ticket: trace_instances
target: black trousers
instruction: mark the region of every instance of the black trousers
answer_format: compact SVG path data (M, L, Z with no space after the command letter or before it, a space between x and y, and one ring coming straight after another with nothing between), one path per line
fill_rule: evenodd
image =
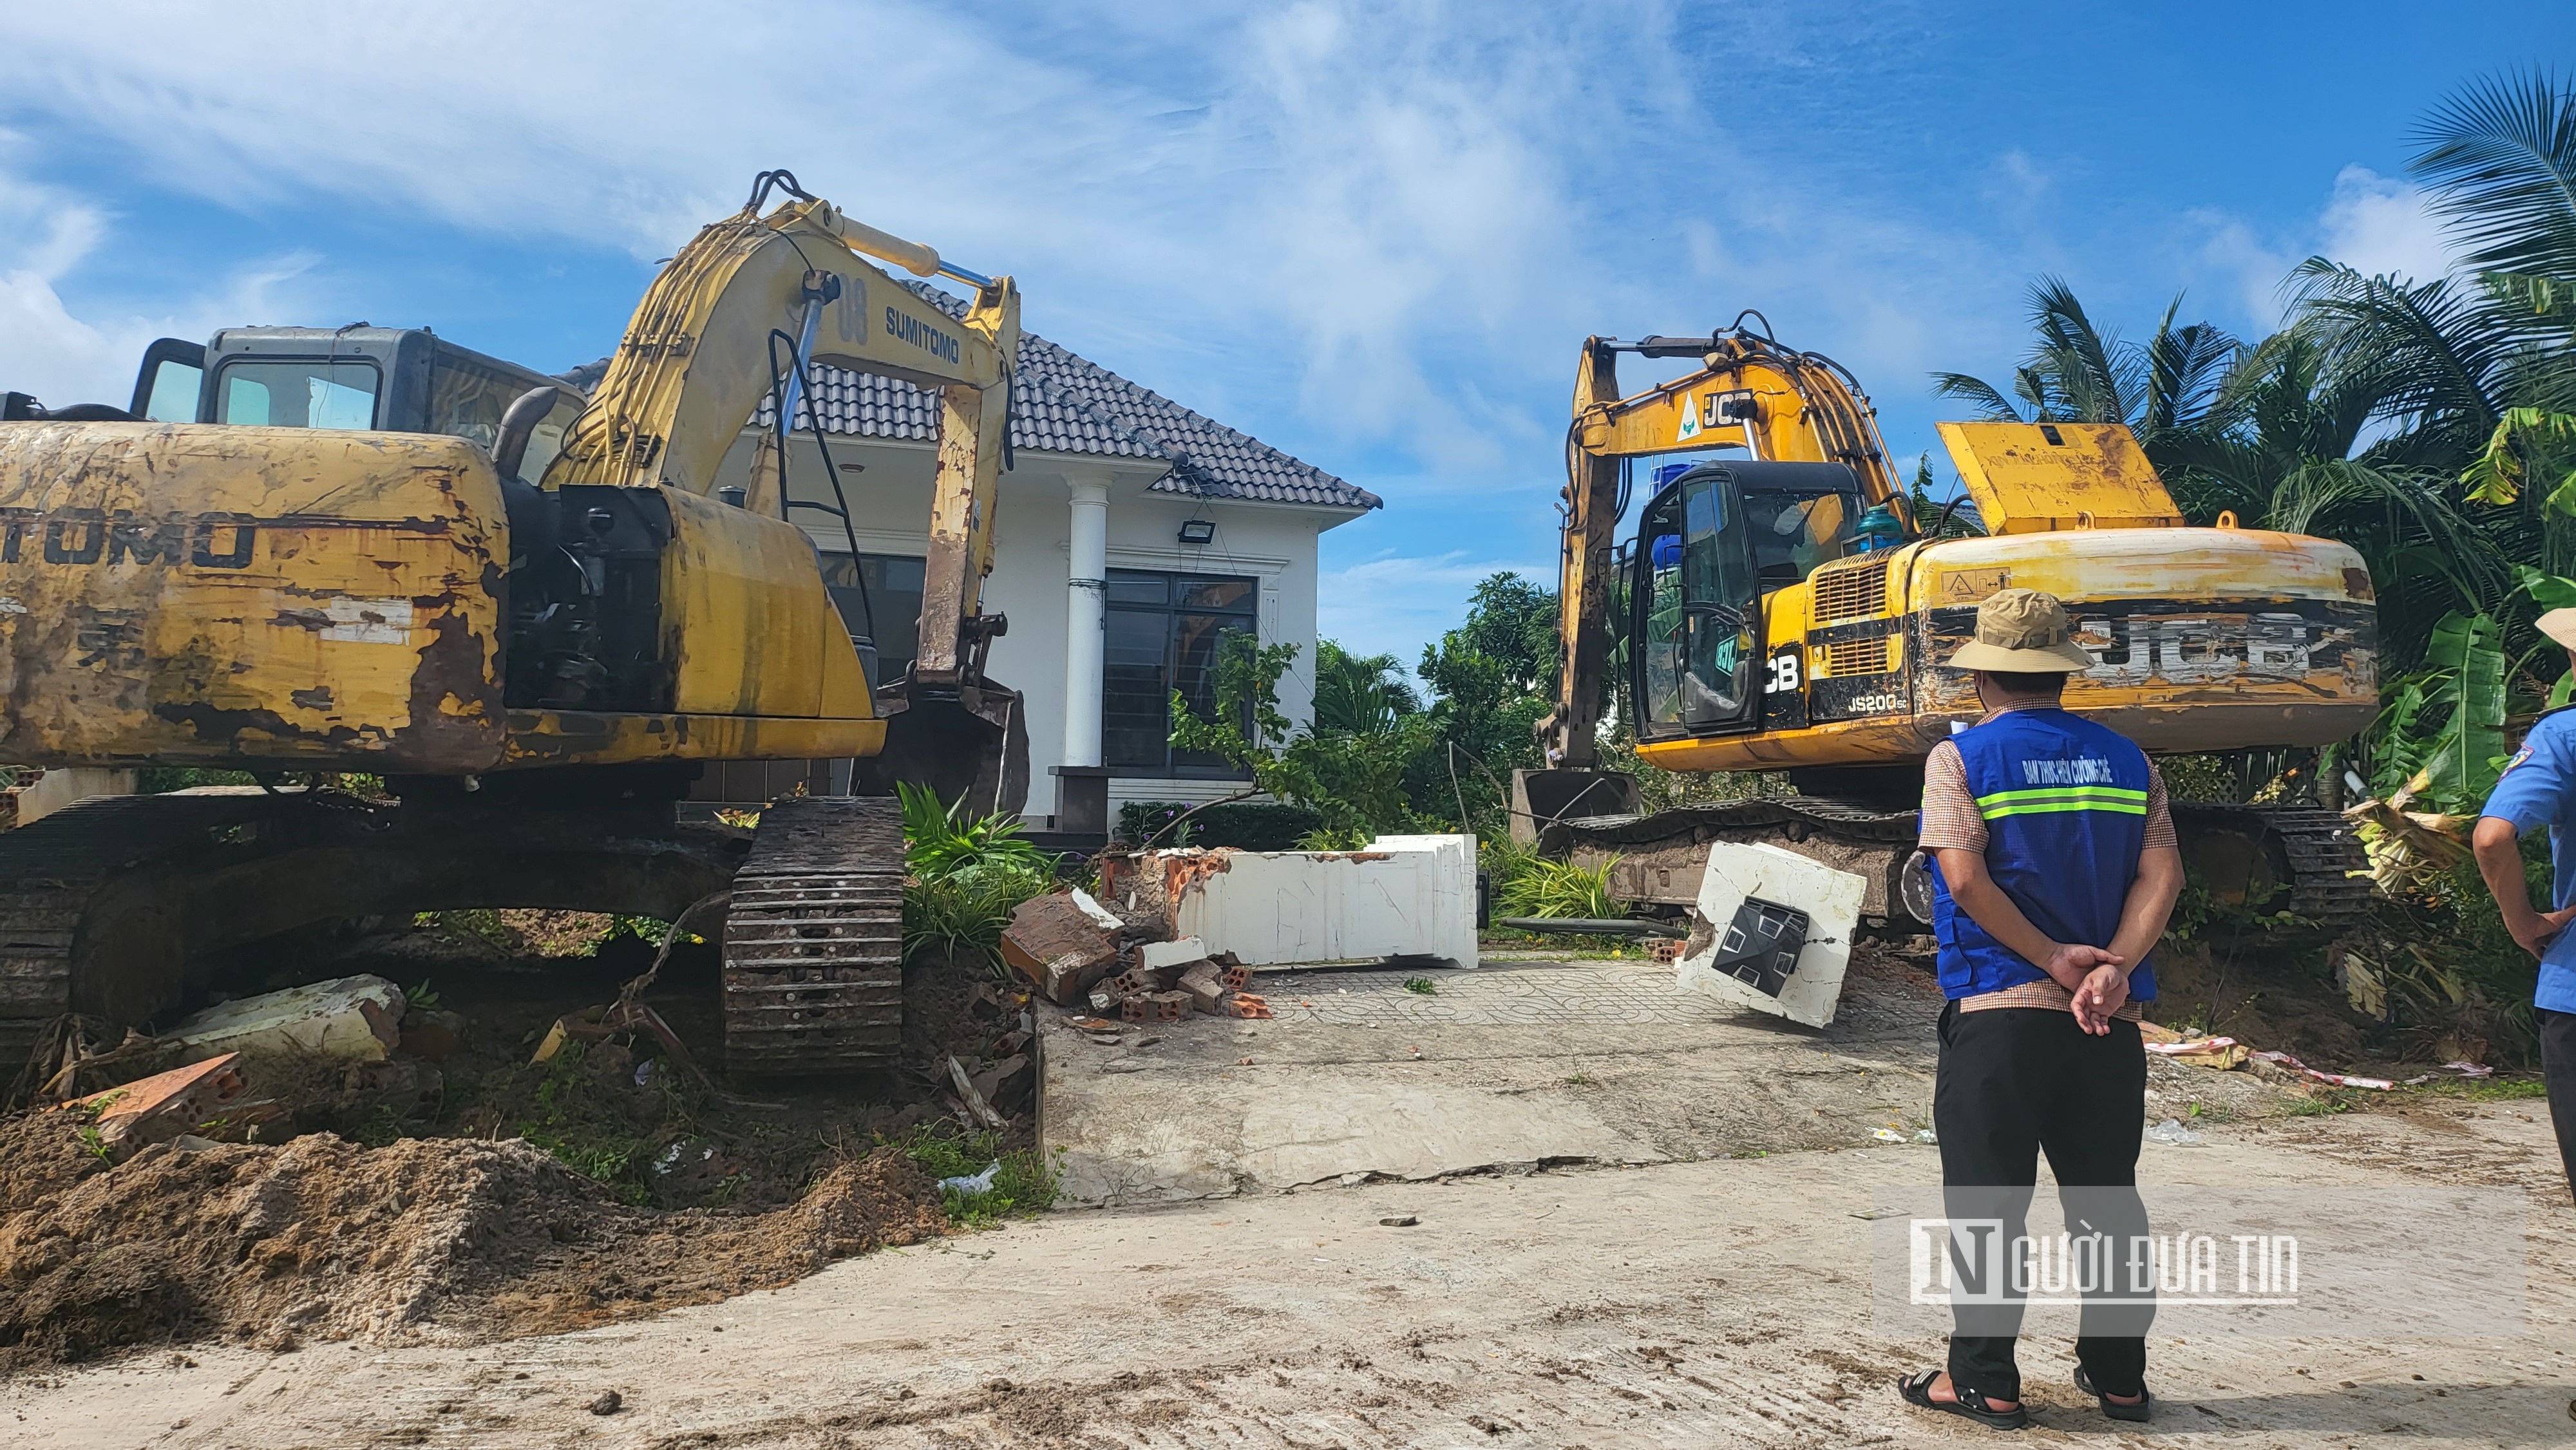
M2107 1037L2087 1035L2068 1011L2015 1008L1960 1012L1954 1002L1941 1014L1934 1108L1948 1214L1957 1220L2001 1218L2004 1243L2023 1235L2040 1153L2045 1150L2065 1206L2069 1236L2103 1235L2120 1245L2137 1242L2149 1231L2134 1185L2143 1127L2145 1058L2137 1025L2114 1019ZM1954 1383L2003 1401L2022 1398L2015 1353L2024 1296L2008 1291L2008 1303L1972 1311L1955 1303L1948 1366ZM2152 1299L2113 1306L2086 1289L2076 1354L2098 1390L2131 1395L2143 1388L2146 1324L2152 1317Z
M2576 1013L2541 1009L2537 1012L2545 1088L2564 1167L2572 1187L2576 1187Z

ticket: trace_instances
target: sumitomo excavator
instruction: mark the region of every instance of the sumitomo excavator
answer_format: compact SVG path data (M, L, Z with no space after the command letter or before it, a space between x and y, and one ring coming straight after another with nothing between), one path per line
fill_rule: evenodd
M1826 357L1781 346L1750 312L1710 336L1586 341L1575 388L1561 566L1561 696L1539 728L1550 768L1516 777L1515 829L1586 864L1611 863L1610 894L1657 911L1694 903L1711 841L1772 842L1866 878L1865 920L1898 933L1929 926L1931 885L1913 851L1922 757L1939 738L1981 717L1971 676L1943 663L1972 633L1976 603L2006 586L2058 594L2094 666L2068 680L2066 707L2118 729L2153 754L2318 746L2350 736L2372 720L2377 704L2374 587L2356 551L2336 541L2236 526L2189 527L2128 429L2109 424L1970 422L1937 425L1965 491L1938 519L1917 519L1856 379ZM2340 927L2367 909L2366 861L2335 812L2315 805L2174 804L2187 862L2215 896ZM1598 768L1600 709L1614 638L1626 641L1624 691L1638 756L1663 770L1783 772L1795 792L1641 815L1633 778ZM1619 354L1698 361L1687 375L1623 396L1616 379ZM1615 538L1640 461L1679 454L1702 458L1658 469L1630 540ZM1984 535L1953 538L1948 513L1972 503Z
M0 834L0 1064L15 1064L54 1023L147 1024L188 1004L216 953L313 922L468 906L588 910L662 917L729 889L723 937L725 1064L737 1073L878 1075L891 1067L901 1022L899 811L881 795L782 801L750 833L679 823L675 804L708 760L857 760L861 790L920 779L982 811L1017 811L1028 777L1018 697L983 673L1001 618L981 613L1020 325L1017 289L849 218L776 171L761 175L744 210L701 230L654 278L593 391L581 392L412 329L245 329L150 349L130 407L45 408L11 394L0 449L0 764L58 768L162 765L250 770L264 787L97 799ZM937 391L941 420L917 663L872 688L865 640L837 609L797 507L837 515L855 556L857 531L836 479L791 481L781 438L818 363L884 375ZM719 486L719 463L765 403L770 421L746 484ZM869 262L870 256L972 289L961 318ZM293 785L342 773L379 776L397 804Z

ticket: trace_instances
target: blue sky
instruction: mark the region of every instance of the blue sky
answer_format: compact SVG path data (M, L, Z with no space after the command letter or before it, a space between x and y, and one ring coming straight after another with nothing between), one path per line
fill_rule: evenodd
M2440 235L2403 179L2409 129L2450 88L2497 67L2576 60L2561 4L2175 4L2072 7L1880 4L1117 4L707 4L172 7L93 2L20 9L0 61L0 381L56 402L123 398L143 342L249 322L427 324L469 345L553 370L606 352L658 257L740 201L752 171L781 164L857 216L1022 284L1028 326L1134 379L1386 496L1385 512L1325 536L1323 631L1364 651L1417 655L1486 572L1517 566L1551 579L1566 402L1582 337L1701 331L1755 306L1787 343L1841 359L1872 393L1896 453L1932 442L1932 369L2004 375L2023 344L2023 294L2037 273L2066 275L2099 319L2141 332L2177 290L2187 315L2258 333L2278 318L2281 277L2311 253L2419 276L2445 267Z

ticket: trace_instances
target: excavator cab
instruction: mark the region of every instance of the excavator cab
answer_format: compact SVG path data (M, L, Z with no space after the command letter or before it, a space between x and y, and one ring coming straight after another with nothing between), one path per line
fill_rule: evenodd
M362 324L336 329L267 326L224 329L206 343L164 337L146 347L127 412L137 421L440 434L467 438L491 453L499 444L503 418L513 402L538 388L555 387L558 394L531 432L521 471L533 478L560 451L565 430L582 407L582 394L559 379L458 346L427 329L379 328Z
M1631 592L1635 649L1631 654L1640 737L1692 735L1750 728L1759 720L1753 662L1760 657L1759 580L1751 521L1733 471L1724 465L1703 465L1681 475L1647 506L1634 556L1639 577Z
M1630 554L1630 697L1641 742L1783 726L1803 712L1803 656L1793 635L1772 650L1763 598L1861 550L1862 488L1852 469L1839 463L1724 461L1695 465L1671 480L1645 507Z

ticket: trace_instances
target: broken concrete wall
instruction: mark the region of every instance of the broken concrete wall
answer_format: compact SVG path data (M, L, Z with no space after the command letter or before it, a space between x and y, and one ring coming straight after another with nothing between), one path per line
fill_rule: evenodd
M299 1053L357 1062L383 1062L398 1042L406 1002L401 987L381 976L362 975L316 983L219 1004L181 1022L167 1035L185 1044L185 1060L194 1062L232 1052L284 1054Z
M1477 965L1475 839L1468 835L1380 837L1357 852L1271 852L1184 850L1149 853L1141 869L1165 882L1174 934L1200 938L1211 953L1229 953L1246 967L1406 956L1433 957L1471 968Z

